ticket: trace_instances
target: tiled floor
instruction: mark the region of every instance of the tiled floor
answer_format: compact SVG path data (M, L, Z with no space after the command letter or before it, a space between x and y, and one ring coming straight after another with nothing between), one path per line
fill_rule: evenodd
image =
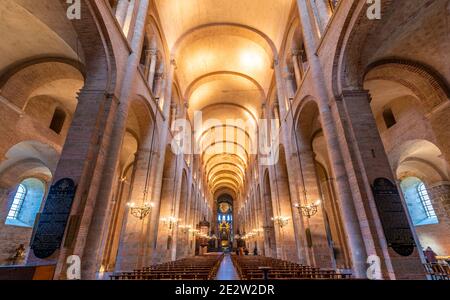
M222 261L217 274L216 279L217 280L238 280L240 279L238 274L234 266L230 256L229 254L226 254Z

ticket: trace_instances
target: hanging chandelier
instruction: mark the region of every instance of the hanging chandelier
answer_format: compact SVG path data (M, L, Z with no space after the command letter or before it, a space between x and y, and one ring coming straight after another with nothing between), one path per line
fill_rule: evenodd
M130 212L134 217L135 217L141 220L143 220L146 216L150 214L154 205L150 202L145 202L143 205L139 206L137 205L133 202L129 203L127 203L128 208L129 206Z
M160 219L162 223L170 228L168 229L170 229L178 223L181 220L173 216L166 216L168 217L163 217Z
M310 218L317 214L319 205L320 205L321 201L322 200L318 200L313 203L303 206L299 204L295 204L294 206L299 210L299 213L308 218Z
M272 217L272 221L281 228L282 228L288 224L291 217L283 216Z

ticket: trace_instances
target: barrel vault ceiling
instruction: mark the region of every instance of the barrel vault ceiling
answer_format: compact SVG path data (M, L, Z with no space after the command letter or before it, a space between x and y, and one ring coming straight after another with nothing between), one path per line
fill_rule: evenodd
M262 106L273 77L272 65L275 53L281 45L288 18L293 4L291 0L155 0L164 35L173 58L176 62L176 74L184 100L188 103L190 120L194 119L194 112L202 111L203 129L196 133L196 142L201 145L203 166L211 193L216 196L225 191L232 191L236 197L244 184L245 175L256 139L257 128ZM214 127L205 121L216 118L223 125ZM228 120L243 120L240 124Z

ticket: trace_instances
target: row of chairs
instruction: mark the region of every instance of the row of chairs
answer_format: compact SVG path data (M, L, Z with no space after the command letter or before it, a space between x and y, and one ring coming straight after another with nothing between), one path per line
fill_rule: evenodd
M344 274L338 273L334 270L326 270L298 264L291 262L278 259L260 256L237 256L233 255L232 260L241 278L245 280L277 279L277 280L288 279L346 279L351 277L351 274Z
M441 263L425 263L424 266L427 273L431 278L433 280L450 280L450 269L449 265Z
M116 273L110 276L110 280L211 280L215 278L220 264L223 258L223 254L208 254L210 255L198 256L160 264L128 272L124 272Z

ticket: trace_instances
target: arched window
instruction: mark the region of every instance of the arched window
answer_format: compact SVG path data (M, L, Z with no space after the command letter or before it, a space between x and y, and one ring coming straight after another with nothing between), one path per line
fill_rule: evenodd
M16 192L10 209L8 214L7 219L11 220L15 220L17 219L22 207L23 203L25 199L27 190L26 189L24 185L20 184Z
M66 114L62 109L58 108L56 108L53 115L49 128L55 132L55 133L60 134L64 124L66 118Z
M429 219L430 218L437 218L435 211L433 207L427 190L424 183L422 181L417 187L417 191L421 200L421 202L424 208L425 212Z
M40 209L45 193L45 185L41 180L34 178L29 178L22 181L19 185L13 197L11 205L10 205L5 224L24 227L33 227L36 217L36 216Z
M402 180L400 184L406 203L407 207L413 223L416 226L435 224L438 224L438 219L434 209L429 195L425 185L419 178L415 177L407 177Z

